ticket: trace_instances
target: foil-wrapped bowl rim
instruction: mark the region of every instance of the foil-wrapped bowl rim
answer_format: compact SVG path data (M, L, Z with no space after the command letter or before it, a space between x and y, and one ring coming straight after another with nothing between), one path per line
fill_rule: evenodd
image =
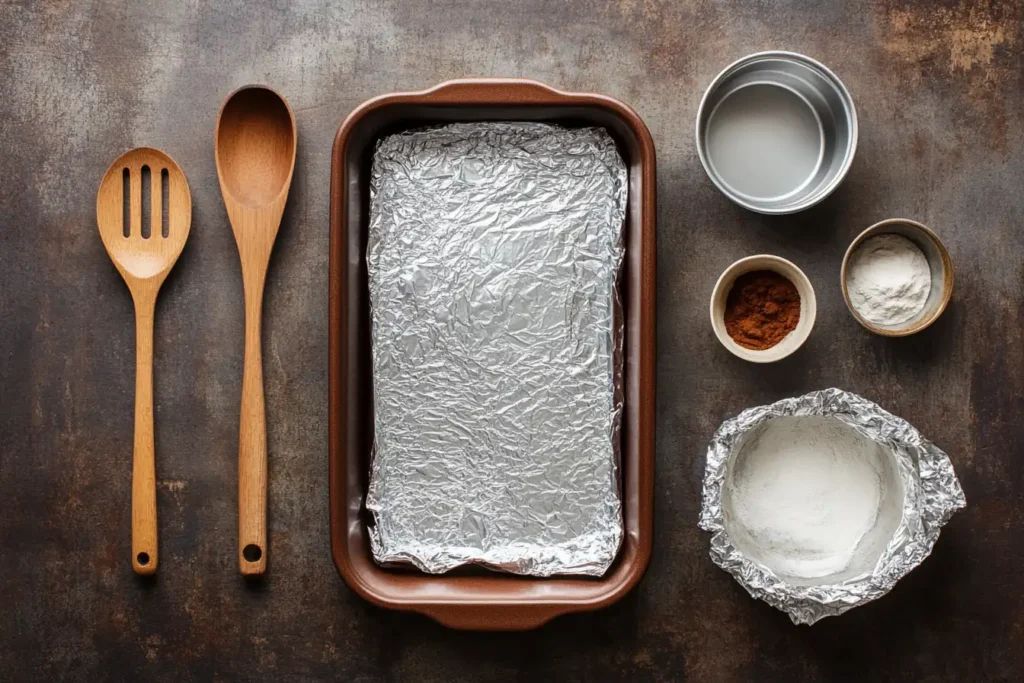
M715 564L731 574L754 597L765 601L788 614L795 624L811 624L825 617L838 615L882 596L891 590L897 581L917 566L929 555L939 536L940 530L956 511L966 506L966 499L948 456L910 424L863 397L837 388L830 388L748 409L722 423L709 444L704 478L702 508L698 526L712 534L710 555ZM730 460L739 441L746 433L769 420L789 416L826 416L835 418L861 435L884 446L893 453L904 490L902 519L871 574L838 583L819 585L794 585L735 547L726 529L722 501L723 488Z

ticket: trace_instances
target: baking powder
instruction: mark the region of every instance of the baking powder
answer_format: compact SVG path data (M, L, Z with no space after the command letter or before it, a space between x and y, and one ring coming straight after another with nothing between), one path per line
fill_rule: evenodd
M882 325L898 325L909 321L923 309L930 293L931 285L930 269L927 259L919 247L905 237L895 234L882 234L868 239L855 251L850 260L847 277L847 288L852 305L856 312L871 323Z
M723 507L732 521L732 535L754 549L758 560L779 574L809 579L831 576L843 571L850 565L859 543L875 524L884 495L885 458L890 456L876 443L833 418L808 416L773 419L752 435L736 456L725 482Z

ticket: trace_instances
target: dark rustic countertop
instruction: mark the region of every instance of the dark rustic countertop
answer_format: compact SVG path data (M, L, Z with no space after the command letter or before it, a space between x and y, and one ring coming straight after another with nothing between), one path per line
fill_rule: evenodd
M0 680L216 680L475 681L1021 680L1024 676L1024 137L1024 7L1020 3L786 2L480 2L460 1L73 3L8 0L0 5ZM602 612L559 619L536 632L510 635L454 633L423 618L373 609L346 588L329 557L327 466L327 286L329 151L341 118L367 97L469 75L529 76L566 89L603 91L636 107L654 134L659 160L656 548L646 579L620 605ZM912 422L951 454L969 503L946 528L931 558L880 601L810 628L793 626L784 614L752 599L707 557L708 537L696 527L705 446L718 422L748 406L832 385L860 393ZM735 208L712 187L694 151L693 121L701 91L725 64L751 51L789 48L821 59L844 79L859 109L861 136L856 162L841 189L821 206L794 217L765 218ZM273 258L265 302L264 357L270 460L270 573L262 586L247 586L236 571L236 459L243 325L238 259L217 184L212 147L215 116L229 90L254 80L274 85L291 101L300 129L295 183ZM156 582L137 581L129 565L134 336L131 299L97 237L94 206L98 180L115 156L137 144L163 148L183 166L193 190L192 237L158 300L155 368L161 564ZM837 278L849 240L868 225L893 215L919 219L943 236L957 268L953 305L933 328L911 339L882 339L862 330L845 310ZM759 252L779 253L804 268L818 290L818 324L806 347L786 362L763 368L731 357L713 337L705 310L714 280L733 259Z

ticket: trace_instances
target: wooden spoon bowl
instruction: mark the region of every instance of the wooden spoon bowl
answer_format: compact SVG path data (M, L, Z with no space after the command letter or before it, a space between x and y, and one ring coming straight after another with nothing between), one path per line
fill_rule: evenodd
M218 173L226 199L242 206L255 209L267 206L282 196L287 196L295 160L296 130L292 113L280 95L271 89L259 86L249 86L239 90L229 97L223 106L217 126L215 155L217 160Z

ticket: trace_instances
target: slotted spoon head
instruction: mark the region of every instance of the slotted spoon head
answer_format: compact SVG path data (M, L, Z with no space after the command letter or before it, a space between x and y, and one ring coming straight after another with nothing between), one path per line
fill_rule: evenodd
M140 147L127 152L114 161L102 179L97 198L97 222L102 240L109 255L132 290L138 283L149 282L159 286L180 255L189 234L192 211L190 191L184 173L172 158L158 149ZM143 168L147 171L149 179L149 221L144 223L143 206Z

